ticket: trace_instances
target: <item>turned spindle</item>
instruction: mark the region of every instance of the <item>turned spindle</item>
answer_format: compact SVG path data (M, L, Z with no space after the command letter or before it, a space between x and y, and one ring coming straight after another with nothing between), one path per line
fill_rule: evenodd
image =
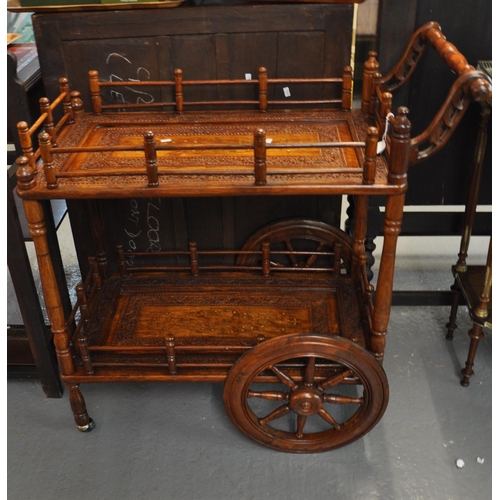
M409 109L405 107L399 107L397 114L393 122L393 131L391 141L391 152L389 162L389 170L388 183L395 185L406 185L407 179L407 173L409 162L411 124L408 118Z
M353 82L352 69L349 65L343 68L342 87L342 109L349 110L351 109L352 101L352 84Z
M333 273L337 276L341 274L341 265L342 257L341 253L342 251L342 247L341 243L337 242L334 245L333 267Z
M369 127L367 133L365 151L365 158L363 168L363 184L371 185L375 183L376 165L377 150L378 136L378 129L375 127Z
M159 184L158 179L157 156L155 144L155 139L153 131L148 131L144 136L145 159L146 163L146 169L148 180L148 187L157 187Z
M39 144L41 156L43 163L43 168L45 176L47 189L53 189L57 188L58 184L56 175L56 171L53 162L53 156L51 151L52 147L50 135L46 132L44 132L39 135Z
M54 125L53 114L50 106L50 102L48 98L42 97L39 101L40 110L42 115L45 114L46 116L44 123L44 130L50 135L52 144L55 148L57 146L56 139L56 135Z
M33 170L36 170L36 166L35 162L33 146L28 123L24 121L22 121L17 124L17 130L20 143L23 155L27 158Z
M169 334L166 338L166 348L167 360L168 370L170 375L176 375L177 373L176 361L175 352L175 337Z
M364 65L363 79L362 92L362 100L361 107L362 111L367 113L371 112L371 102L373 87L372 83L373 75L378 72L379 68L379 64L376 58L377 53L371 50L368 54L368 59Z
M102 99L99 82L99 76L98 71L93 70L88 72L89 79L89 83L91 98L92 106L94 113L98 114L102 112Z
M393 96L391 92L384 92L381 97L380 106L379 111L380 117L385 117L392 112L392 102Z
M189 245L190 257L190 261L191 271L193 276L198 276L199 272L198 260L197 251L197 247L196 242L190 242Z
M63 104L63 111L65 115L69 115L68 116L67 124L74 124L73 110L71 106L71 102L70 91L69 83L67 78L60 78L59 81L60 94L64 93Z
M259 128L254 133L254 165L255 185L266 185L267 181L266 150L266 136L264 130Z
M261 249L262 253L262 269L263 275L267 277L270 276L270 270L271 266L270 261L270 244L267 242L263 242L262 245Z
M127 269L125 255L123 245L119 243L115 245L115 248L117 256L117 257L119 273L123 277L126 273Z
M182 113L184 108L183 84L183 73L181 69L175 69L174 72L175 96L176 109L177 113Z
M258 83L259 81L259 110L262 112L266 112L268 108L268 80L267 69L264 67L260 67L259 70Z

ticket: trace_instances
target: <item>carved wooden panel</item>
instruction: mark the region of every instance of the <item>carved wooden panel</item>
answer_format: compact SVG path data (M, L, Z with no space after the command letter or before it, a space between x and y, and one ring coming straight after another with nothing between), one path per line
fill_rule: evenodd
M310 332L339 335L364 344L363 328L357 309L357 293L348 278L302 277L298 279L281 275L268 278L256 275L245 277L231 273L208 273L197 278L184 275L168 275L156 278L149 277L146 285L142 277L114 278L107 281L87 330L89 345L122 346L164 346L166 337L173 335L177 346L188 345L254 345L263 340L288 333L305 333ZM238 294L233 292L238 285Z

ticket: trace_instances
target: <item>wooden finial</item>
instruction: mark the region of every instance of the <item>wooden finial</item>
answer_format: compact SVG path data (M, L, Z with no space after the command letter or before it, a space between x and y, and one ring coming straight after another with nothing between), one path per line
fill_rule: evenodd
M64 93L63 104L63 110L65 114L69 115L67 123L72 125L74 122L73 114L71 106L70 90L68 78L59 78L59 82L60 94Z
M33 146L28 123L24 121L22 121L17 124L17 129L20 142L23 154L25 156L29 158L33 155Z
M22 191L29 190L36 186L35 173L33 169L29 163L29 159L25 156L20 156L16 162L18 166L16 173L18 189Z
M411 124L408 118L409 110L405 107L399 107L396 118L394 119L393 128L389 166L389 173L388 180L390 184L401 185L406 183L407 170L409 162L410 144Z
M81 98L81 93L78 91L72 91L70 95L71 99L71 104L73 111L73 116L76 121L85 111L83 102Z
M44 132L39 135L39 143L41 156L43 163L44 174L45 174L47 188L52 189L57 188L58 184L55 169L53 163L53 157L51 151L52 146L51 141L51 136L46 132Z
M102 97L100 89L99 80L99 74L97 70L92 70L88 72L90 92L91 95L92 105L94 113L98 114L102 112Z
M374 74L378 72L379 68L379 64L376 58L377 57L377 53L371 50L368 54L368 58L364 65L363 81L362 92L362 101L361 108L363 112L370 112L370 106L372 91L372 78Z

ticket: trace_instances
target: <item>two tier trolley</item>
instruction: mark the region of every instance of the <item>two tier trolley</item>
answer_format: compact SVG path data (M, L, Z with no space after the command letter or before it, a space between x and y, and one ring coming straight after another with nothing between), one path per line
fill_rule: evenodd
M94 428L79 386L95 382L224 382L224 402L229 418L244 435L271 449L292 452L320 452L344 446L368 433L383 416L390 394L383 363L391 305L397 239L401 229L408 168L430 156L446 143L472 100L487 106L491 99L491 83L486 75L474 69L443 35L437 23L428 23L415 33L398 65L383 77L374 52L365 64L361 108L352 110L352 69L348 66L337 79L271 79L261 67L255 80L191 80L178 68L170 81L125 82L140 89L152 85L174 88L175 101L149 105L105 104L104 94L121 83L102 81L95 70L88 73L93 112L85 111L80 93L70 89L67 78L60 79L60 94L54 102L41 99L41 117L31 127L20 121L18 128L24 154L18 160L17 185L36 250L46 306L60 370L78 429L85 432ZM350 195L355 201L355 224L350 235L317 219L282 219L250 235L242 248L220 250L192 240L183 250L133 251L118 240L112 255L104 242L107 232L98 204L103 200L109 204L118 199L251 196L257 206L263 196ZM89 256L89 273L76 288L76 302L70 318L64 315L46 237L42 201L51 199L82 200L88 204L95 252ZM407 81L426 46L433 46L457 77L441 109L423 133L412 138L408 109L392 110L392 92ZM367 279L365 245L369 196L385 196L383 243L376 288ZM338 99L311 101L272 101L267 90L269 85L300 82L338 88ZM255 89L255 101L189 102L183 93L187 86L252 85ZM34 151L32 136L37 133L39 147ZM56 109L63 117L55 121Z

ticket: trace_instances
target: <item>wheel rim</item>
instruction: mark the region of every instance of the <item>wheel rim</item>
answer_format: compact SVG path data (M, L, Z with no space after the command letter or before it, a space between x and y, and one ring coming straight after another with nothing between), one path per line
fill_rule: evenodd
M277 450L302 453L326 451L349 444L369 432L381 418L387 405L389 392L385 373L379 363L366 351L352 342L342 338L307 334L303 335L287 335L264 342L241 358L233 367L226 382L224 397L227 412L231 420L240 431L258 443Z

